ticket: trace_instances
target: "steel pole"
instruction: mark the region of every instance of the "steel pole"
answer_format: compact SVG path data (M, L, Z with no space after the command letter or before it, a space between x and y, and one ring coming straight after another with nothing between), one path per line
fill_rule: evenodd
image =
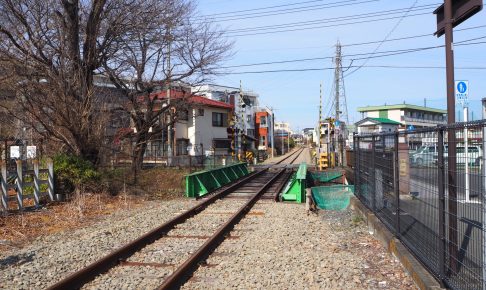
M450 269L453 273L457 273L457 243L457 191L456 186L457 182L456 177L456 137L454 128L448 131L448 198L449 232L449 263ZM452 11L452 0L445 0L444 4L445 26L445 38L446 60L447 106L448 124L452 124L455 123L455 107L454 84L454 64L453 41L453 28L452 24L453 20Z
M482 214L483 226L486 222L486 153L485 155L486 149L486 126L483 125L482 132L482 162L480 162L482 169L482 184L483 188L482 193ZM483 252L482 254L483 258L482 263L483 280L482 281L483 285L483 289L486 289L486 269L485 265L486 261L486 231L482 230L483 238L482 248ZM482 119L486 119L486 98L482 98Z
M466 202L470 202L470 191L469 170L469 162L468 141L468 132L467 125L465 125L463 134L464 134L463 140L465 153L465 196ZM468 122L468 107L464 105L464 122Z

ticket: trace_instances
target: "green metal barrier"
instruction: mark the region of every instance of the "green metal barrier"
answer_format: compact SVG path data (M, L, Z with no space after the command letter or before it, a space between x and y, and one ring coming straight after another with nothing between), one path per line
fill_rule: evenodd
M301 163L297 172L292 176L291 180L285 188L282 195L282 200L287 201L294 201L298 203L305 203L305 195L307 171L307 163Z
M186 191L185 195L188 197L198 197L203 196L210 192L223 186L239 178L249 174L249 172L246 163L239 163L237 164L231 165L214 169L202 171L197 172L186 176Z

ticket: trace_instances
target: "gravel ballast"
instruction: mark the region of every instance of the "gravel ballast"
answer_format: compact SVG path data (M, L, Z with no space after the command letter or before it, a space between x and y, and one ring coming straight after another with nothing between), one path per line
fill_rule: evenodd
M307 215L303 205L287 203L276 203L261 200L231 233L232 238L224 241L208 259L206 266L201 266L183 288L188 289L415 289L412 279L402 270L401 265L387 254L385 250L368 232L366 225L349 211L337 212L324 211L317 215ZM0 256L0 289L40 289L48 287L69 274L104 256L116 248L136 238L175 216L183 210L195 205L195 201L178 199L164 202L150 202L147 207L125 212L119 212L103 221L86 228L40 238L27 247ZM175 269L168 267L126 267L113 268L104 278L86 285L86 289L113 289L110 280L117 280L118 289L151 289L160 284L160 280ZM157 242L133 257L132 261L174 263L176 259L166 259L171 255L146 256L147 252L160 246ZM186 246L184 239L176 239L177 249L190 253L194 245L202 244L202 240L189 239ZM185 235L201 235L205 232L193 232L190 225L181 225L174 233ZM202 215L216 226L225 215ZM212 206L209 210L217 213L233 211L234 207L221 209Z
M43 289L57 282L68 275L101 258L107 254L176 216L184 210L195 204L194 200L180 199L175 200L147 202L147 206L129 211L121 211L109 217L105 220L88 227L72 231L68 231L36 239L32 244L20 250L13 250L0 255L0 289Z
M240 237L237 239L225 240L207 261L212 267L200 267L191 280L182 289L416 289L412 279L405 273L400 264L389 256L385 250L368 232L366 225L349 210L341 212L322 211L318 216L313 215L307 216L302 205L294 204L278 204L261 201L252 209L264 213L264 215L248 215L235 228L231 235Z

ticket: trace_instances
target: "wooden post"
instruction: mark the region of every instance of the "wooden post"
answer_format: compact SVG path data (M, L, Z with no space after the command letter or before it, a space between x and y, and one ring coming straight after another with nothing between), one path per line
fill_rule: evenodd
M49 158L47 161L48 171L48 194L52 202L53 201L55 200L54 191L54 171L53 160Z
M1 189L2 205L6 212L8 209L8 196L7 177L7 172L6 161L2 161L1 164Z
M16 160L17 168L17 177L16 181L17 191L17 199L19 210L22 210L23 208L23 177L22 164L22 160Z
M39 172L39 161L36 159L33 160L34 174L33 180L34 182L34 196L35 206L38 207L40 206L40 192L39 179L40 181Z

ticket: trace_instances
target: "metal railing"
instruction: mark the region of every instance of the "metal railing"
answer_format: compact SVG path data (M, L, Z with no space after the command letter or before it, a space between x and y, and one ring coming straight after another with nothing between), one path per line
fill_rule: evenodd
M457 124L417 130L370 135L354 135L354 168L355 194L433 274L444 285L453 289L486 289L486 229L483 225L486 221L486 165L484 152L486 132L486 120ZM408 139L424 133L437 138L436 146L427 145L427 150L417 151L410 149ZM457 138L459 132L464 132L468 139Z

